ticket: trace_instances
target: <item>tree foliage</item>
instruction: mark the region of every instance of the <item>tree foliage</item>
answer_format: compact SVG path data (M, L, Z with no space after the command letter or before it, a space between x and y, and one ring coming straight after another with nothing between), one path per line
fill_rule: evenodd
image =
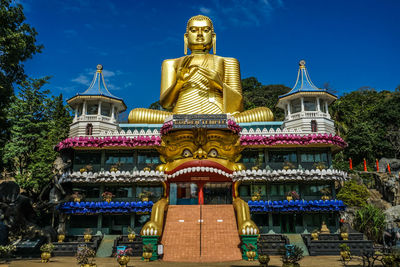
M13 84L23 82L26 78L23 62L30 58L35 54L41 52L43 45L36 45L36 37L37 33L35 29L25 22L25 18L22 5L12 3L15 1L7 0L0 0L0 86L0 158L2 154L4 145L8 137L9 131L9 125L6 119L6 111L10 102L10 99L13 95ZM0 168L2 169L2 162L0 159Z
M368 239L372 240L379 243L382 239L382 233L385 228L386 224L385 219L385 215L382 210L370 204L368 204L356 212L356 214L353 225L355 230L359 231L365 234L368 238Z
M369 192L367 188L364 184L358 184L355 180L351 180L346 182L345 182L343 187L340 190L337 195L337 199L339 199L343 201L347 206L353 206L360 207L365 205L367 200L369 196Z
M32 196L36 196L45 185L49 182L52 177L52 165L57 155L53 148L56 144L67 136L71 118L67 109L64 105L62 95L55 97L49 97L49 91L42 89L42 86L47 83L49 77L39 79L29 79L21 83L18 96L13 96L8 113L7 118L10 124L10 137L4 148L4 155L3 159L7 167L7 170L12 173L19 185Z
M352 157L354 166L361 165L364 158L370 163L374 163L376 158L387 157L394 157L399 156L400 151L398 139L398 134L400 131L400 91L398 88L395 92L385 91L378 92L371 88L363 88L344 95L337 100L330 108L332 117L335 121L337 133L348 143L348 147L340 154L336 156L335 160L340 161L347 160Z
M278 100L278 96L282 95L290 91L291 89L283 85L263 85L254 77L250 77L248 78L242 79L242 89L244 100L244 110L252 109L256 107L262 107L262 106L270 108L273 113L275 117L275 120L280 121L284 120L284 111L281 109L276 107Z

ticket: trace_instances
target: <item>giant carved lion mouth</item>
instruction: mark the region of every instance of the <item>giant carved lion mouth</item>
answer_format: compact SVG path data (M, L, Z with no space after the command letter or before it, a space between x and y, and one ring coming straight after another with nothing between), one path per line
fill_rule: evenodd
M166 171L165 173L168 179L179 177L197 177L218 176L223 176L229 178L233 177L232 171L220 164L216 162L209 160L192 160L183 163L174 169L170 171Z

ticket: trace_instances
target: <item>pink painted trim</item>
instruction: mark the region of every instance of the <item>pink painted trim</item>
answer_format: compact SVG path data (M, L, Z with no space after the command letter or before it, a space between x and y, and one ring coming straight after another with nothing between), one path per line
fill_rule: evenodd
M60 142L55 148L56 151L59 151L63 149L75 147L88 147L86 148L93 147L99 148L108 147L125 147L148 146L159 146L161 143L161 138L158 136L141 136L130 138L131 137L120 136L98 137L84 137L80 137L68 138Z
M343 148L347 147L347 143L340 137L336 135L328 134L311 134L300 136L302 135L286 134L287 135L281 134L269 136L257 135L242 135L240 139L241 139L241 145L245 146L260 145L272 146L276 145L287 144L301 145L320 144L330 144L338 146Z

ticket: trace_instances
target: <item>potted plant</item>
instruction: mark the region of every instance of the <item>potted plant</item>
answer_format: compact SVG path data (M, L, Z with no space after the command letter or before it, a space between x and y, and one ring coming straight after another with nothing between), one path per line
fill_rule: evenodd
M143 245L143 253L142 255L144 259L144 261L148 262L152 256L153 252L153 247L151 243L147 243L149 244Z
M292 245L294 246L289 250L291 251L285 251L281 259L283 263L282 266L283 267L300 267L300 265L298 262L304 257L303 254L304 253L302 249L296 245Z
M342 238L342 240L348 240L348 231L347 226L346 228L343 224L340 228L340 234Z
M324 187L326 188L323 188L319 191L322 193L321 200L328 200L330 199L331 189L328 187Z
M79 191L73 191L75 192L71 195L71 199L72 198L74 202L79 202L83 199L83 195L78 192Z
M317 162L319 163L314 163L314 167L317 169L322 170L327 168L324 162Z
M116 253L117 261L119 263L119 267L127 267L128 262L130 261L130 257L133 253L133 252L132 248L126 248L128 249L120 250Z
M103 200L109 203L113 200L111 199L115 196L110 192L106 191L102 193Z
M286 197L288 201L297 200L301 199L300 198L299 194L295 191L294 190L292 191L287 192Z
M150 197L152 196L152 192L145 190L143 190L143 192L139 194L139 198L140 198L142 202L148 202Z
M133 242L136 236L135 232L129 225L127 229L128 233L128 238L129 242Z
M262 267L268 267L268 262L269 264L270 259L269 255L259 255L258 258L259 262Z
M314 229L311 234L312 240L318 240L318 237L319 233L318 229Z
M82 267L94 267L98 266L93 262L95 261L94 259L96 254L94 250L85 246L83 247L78 247L78 250L76 255L77 263Z
M84 242L90 242L92 238L92 230L89 228L87 228L84 233Z
M41 262L43 263L47 263L51 257L51 253L52 253L55 247L52 243L46 243L48 244L44 244L40 247L41 253Z
M61 231L60 233L59 231L58 238L58 243L62 243L64 241L65 237L65 232Z
M283 168L284 170L295 169L295 165L292 163L288 161L285 161L283 164Z
M254 193L253 191L253 194L251 198L252 201L259 201L261 197L260 192L259 191L255 191Z
M245 246L247 250L246 255L248 259L248 261L254 261L254 257L255 258L257 254L256 253L256 249L254 245L252 244L245 244Z
M346 244L344 243L339 246L341 258L341 260L345 266L351 259L351 255L349 246Z
M120 168L121 164L122 163L118 162L116 163L112 165L111 164L110 171L111 172L117 172Z
M7 262L10 257L11 257L13 252L16 251L16 247L13 245L7 245L5 246L0 246L0 261L2 261Z

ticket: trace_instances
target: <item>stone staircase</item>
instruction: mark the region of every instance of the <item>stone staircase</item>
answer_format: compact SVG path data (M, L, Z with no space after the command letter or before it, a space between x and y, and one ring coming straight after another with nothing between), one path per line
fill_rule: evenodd
M303 250L304 253L302 254L305 256L309 256L309 253L307 247L304 242L302 237L301 234L285 234L288 238L291 245L295 245L299 247Z
M108 257L112 256L114 241L119 235L104 235L99 247L98 248L96 253L96 257Z
M164 246L164 261L197 262L213 262L241 260L241 253L239 247L240 240L238 235L235 215L233 205L170 205L168 209L163 236L161 242Z

